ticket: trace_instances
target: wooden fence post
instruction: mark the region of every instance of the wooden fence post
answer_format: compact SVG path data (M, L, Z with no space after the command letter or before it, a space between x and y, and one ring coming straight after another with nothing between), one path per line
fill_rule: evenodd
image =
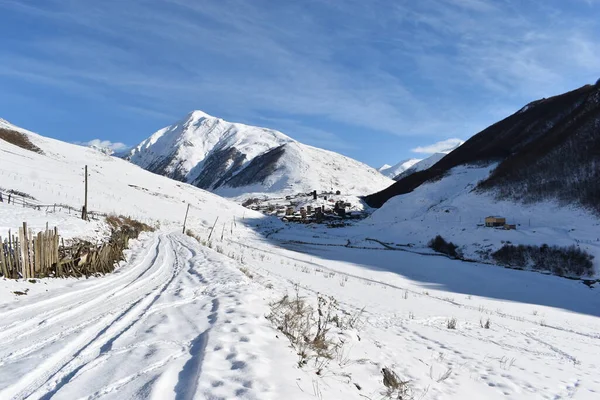
M8 268L5 255L4 252L4 243L1 236L0 237L0 264L2 268L2 272L4 277L8 277Z
M19 241L21 244L21 252L22 258L21 256L22 262L21 268L22 274L22 278L25 279L27 278L27 271L26 264L27 266L25 247L26 249L25 242L25 235L23 227L19 227Z

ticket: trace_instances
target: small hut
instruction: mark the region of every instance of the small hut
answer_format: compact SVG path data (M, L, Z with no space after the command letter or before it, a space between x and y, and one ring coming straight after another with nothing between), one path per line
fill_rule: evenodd
M506 218L502 217L494 216L489 216L485 218L485 226L488 227L503 227L506 223Z

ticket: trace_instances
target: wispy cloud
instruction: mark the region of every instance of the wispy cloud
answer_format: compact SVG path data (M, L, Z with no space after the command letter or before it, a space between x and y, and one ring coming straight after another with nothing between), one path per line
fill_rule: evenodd
M464 142L463 140L455 138L448 139L434 143L430 145L417 147L410 150L415 153L431 154L436 153L447 153L453 150L463 144Z
M423 0L418 2L368 1L363 0L292 2L225 0L217 2L192 0L107 0L93 4L76 0L18 1L0 0L0 15L28 16L34 26L61 27L15 38L0 49L0 77L59 88L76 96L90 98L163 121L199 107L227 119L259 124L262 117L276 113L295 123L273 127L284 131L289 125L295 138L329 146L348 146L346 125L366 134L380 133L431 140L440 139L440 134L467 137L532 100L564 91L597 79L600 61L598 2L578 2L578 6L568 7L557 1L518 4L510 1L472 0ZM327 120L326 127L314 127L312 119Z

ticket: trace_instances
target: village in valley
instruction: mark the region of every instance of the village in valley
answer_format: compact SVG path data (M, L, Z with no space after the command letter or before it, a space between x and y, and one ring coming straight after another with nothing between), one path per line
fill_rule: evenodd
M282 197L249 197L241 203L244 207L261 212L266 215L276 216L285 222L308 223L321 223L333 227L342 226L351 220L358 220L366 218L370 214L369 208L359 196L345 195L339 190L335 191L323 191L319 193L315 190L307 193L299 193Z

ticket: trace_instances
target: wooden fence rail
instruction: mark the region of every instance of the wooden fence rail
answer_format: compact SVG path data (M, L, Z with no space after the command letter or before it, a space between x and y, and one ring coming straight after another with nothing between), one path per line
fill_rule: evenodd
M57 212L65 212L70 214L81 215L82 208L73 207L66 204L55 203L53 204L43 204L34 199L30 196L21 192L13 190L4 190L0 189L0 203L12 204L12 205L35 209L37 210L56 213ZM108 216L108 214L102 212L89 210L87 213L89 219L99 220L104 217Z

